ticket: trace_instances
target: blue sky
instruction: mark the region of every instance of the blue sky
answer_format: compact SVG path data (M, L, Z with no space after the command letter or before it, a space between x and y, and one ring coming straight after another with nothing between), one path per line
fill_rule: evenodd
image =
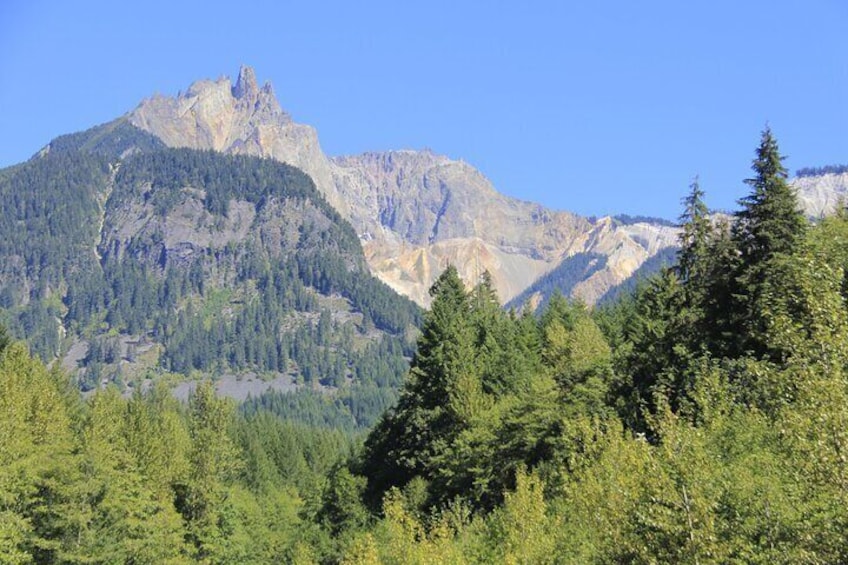
M837 0L518 2L450 2L190 1L146 2L3 0L0 13L0 167L23 161L57 135L85 129L123 114L154 93L175 94L197 79L236 75L242 62L254 67L260 82L271 81L284 108L298 121L316 126L325 152L334 155L403 148L427 148L476 165L503 193L591 216L619 212L676 218L692 176L699 174L710 206L730 210L746 191L744 183L762 128L769 122L791 169L848 162L848 2Z

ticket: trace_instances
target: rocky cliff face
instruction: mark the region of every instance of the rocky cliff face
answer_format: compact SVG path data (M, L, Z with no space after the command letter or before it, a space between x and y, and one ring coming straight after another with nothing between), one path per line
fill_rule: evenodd
M848 204L848 173L841 173L799 177L792 180L792 184L796 188L802 208L810 217L817 218L833 212L841 201L843 206Z
M604 266L573 290L590 303L631 275L643 262L659 250L675 243L675 230L652 222L623 226L606 218L596 221L500 195L482 173L466 163L424 151L395 151L329 159L322 153L315 129L295 123L280 107L269 84L258 87L253 70L243 66L234 85L226 78L197 82L175 98L159 96L146 100L128 116L131 123L174 147L187 147L270 157L298 167L310 175L326 198L358 231L372 272L393 288L422 304L428 303L427 290L448 262L457 266L465 280L472 284L485 269L489 271L502 300L509 301L531 285L536 279L581 253L597 253L608 257Z
M484 175L466 163L428 152L398 151L334 158L336 186L351 204L351 221L359 230L371 269L394 288L421 303L426 303L428 287L448 262L454 264L467 281L473 282L484 269L491 273L500 296L505 302L516 296L541 276L580 253L592 252L609 256L608 265L574 291L583 299L593 302L607 290L627 278L649 257L660 249L674 243L675 233L669 228L648 223L631 226L618 226L608 218L593 222L568 212L552 211L534 203L517 200L498 193Z

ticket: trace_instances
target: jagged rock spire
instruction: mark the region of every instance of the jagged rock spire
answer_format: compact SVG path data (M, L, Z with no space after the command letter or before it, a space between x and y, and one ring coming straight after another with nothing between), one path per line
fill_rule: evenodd
M239 100L246 96L255 97L259 91L253 67L242 65L236 82L232 89L232 95Z

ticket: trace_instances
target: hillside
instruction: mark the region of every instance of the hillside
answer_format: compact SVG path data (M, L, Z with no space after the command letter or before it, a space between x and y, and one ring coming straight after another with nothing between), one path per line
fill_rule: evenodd
M514 306L545 303L555 290L592 304L631 285L634 273L650 274L677 243L677 229L664 220L625 217L586 218L501 195L472 165L427 151L395 151L329 158L322 151L314 128L295 123L279 104L269 83L260 88L251 69L243 66L237 80L198 81L178 97L153 96L124 117L86 131L56 138L28 162L0 171L0 197L9 215L0 246L0 303L5 321L45 359L60 355L66 368L79 372L85 389L112 380L137 385L151 367L185 375L196 371L252 380L242 390L264 390L263 379L270 379L272 389L288 390L299 381L315 387L344 384L364 367L378 366L370 380L398 384L410 329L417 324L418 311L368 274L422 305L429 302L428 288L448 264L455 265L461 278L471 284L487 271L500 300ZM831 210L848 186L848 174L838 170L811 170L793 181L808 216Z
M407 341L420 316L418 308L370 275L355 231L316 190L310 178L293 167L272 160L185 149L170 149L123 120L82 133L57 139L32 160L0 173L0 200L8 218L3 223L0 282L4 318L17 336L25 338L46 361L61 355L67 368L77 373L83 390L111 381L134 388L162 371L242 376L299 383L314 388L350 384L374 403L370 418L389 403L406 366Z

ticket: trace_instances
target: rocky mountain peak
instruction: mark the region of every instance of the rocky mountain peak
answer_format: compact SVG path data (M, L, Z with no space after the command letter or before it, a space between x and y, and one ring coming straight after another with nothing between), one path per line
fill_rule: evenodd
M280 135L268 135L270 131L278 131L292 126L292 119L280 106L269 82L259 89L254 70L248 66L242 66L234 85L226 76L215 81L202 80L192 83L188 90L173 97L158 95L143 101L128 117L132 124L158 137L168 146L215 150L225 152L236 152L275 157L282 161L292 161L272 154L273 150L268 147L270 139L276 139Z
M346 201L337 195L332 179L329 161L322 151L314 128L293 122L292 117L281 108L270 82L259 88L254 69L243 65L234 84L226 77L216 81L204 80L194 82L186 92L175 97L155 96L144 101L127 116L131 124L153 135L170 147L184 147L267 157L292 165L306 172L332 205L345 215L347 208Z
M227 79L195 82L186 94L173 98L157 97L147 100L129 115L132 123L173 147L188 147L269 157L296 166L308 174L325 197L357 230L372 272L394 289L425 305L429 300L428 289L447 262L456 265L467 282L474 284L483 270L489 271L502 300L512 299L541 276L577 255L597 252L614 256L580 295L590 301L628 277L643 261L658 249L675 243L675 236L653 226L646 226L647 233L632 233L609 226L604 230L573 214L545 209L537 204L520 201L497 192L485 175L468 163L429 151L400 150L329 159L322 151L314 128L294 122L280 107L269 83L260 89L253 68L243 65L234 84ZM656 241L646 248L641 242Z
M255 73L252 67L242 65L239 72L237 80L231 91L233 97L237 99L242 99L246 97L255 98L259 95L259 91Z

